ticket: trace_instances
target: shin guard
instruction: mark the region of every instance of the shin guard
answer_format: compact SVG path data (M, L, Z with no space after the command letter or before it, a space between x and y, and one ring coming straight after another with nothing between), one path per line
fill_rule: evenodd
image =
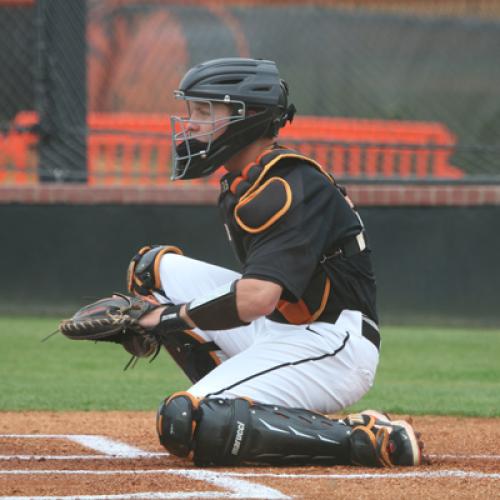
M237 465L245 462L279 464L349 464L350 445L349 440L351 428L342 422L330 420L322 415L305 410L288 408L251 402L245 399L214 399L203 399L200 404L201 418L196 429L194 449L194 460L196 465Z
M232 399L207 398L200 401L188 393L175 393L161 405L157 415L157 430L161 444L171 453L178 456L185 457L191 453L195 464L200 466L217 465L236 465L247 462L277 464L349 464L351 427L340 421L331 420L321 415L306 410L285 408L277 406L254 403L242 398Z

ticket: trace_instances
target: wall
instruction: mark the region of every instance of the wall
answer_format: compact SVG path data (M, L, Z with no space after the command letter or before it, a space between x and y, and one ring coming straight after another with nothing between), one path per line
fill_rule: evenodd
M113 291L124 291L125 272L129 259L138 248L145 244L175 244L182 247L187 255L237 269L237 263L227 242L214 205L179 204L48 204L11 203L0 205L0 216L3 237L0 252L3 285L0 289L0 313L26 311L37 313L67 314L76 307ZM497 295L500 273L497 256L500 245L500 235L494 230L500 217L500 205L478 205L474 206L362 206L360 210L370 237L379 287L379 303L382 320L388 323L406 323L499 324L500 318Z

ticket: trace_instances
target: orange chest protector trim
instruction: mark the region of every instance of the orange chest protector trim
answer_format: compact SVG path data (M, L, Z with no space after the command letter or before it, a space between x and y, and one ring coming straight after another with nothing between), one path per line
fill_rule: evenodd
M329 278L325 276L324 288L319 306L314 312L311 312L304 300L300 300L296 302L289 302L281 299L278 303L277 309L281 315L285 318L288 323L296 325L305 324L309 324L317 320L324 311L331 291L331 283Z
M265 231L287 213L293 203L293 192L288 182L284 178L277 176L265 179L269 171L285 159L298 159L316 168L328 178L331 182L335 183L332 177L316 162L291 150L281 149L266 150L259 157L256 162L248 165L242 170L241 175L232 181L229 189L237 199L233 214L237 225L248 233L255 234Z

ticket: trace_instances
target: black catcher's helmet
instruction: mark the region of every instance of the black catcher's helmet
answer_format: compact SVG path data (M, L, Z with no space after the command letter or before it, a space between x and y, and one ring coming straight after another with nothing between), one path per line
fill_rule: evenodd
M254 141L262 137L274 137L287 120L291 121L296 108L288 103L288 88L286 83L280 79L277 67L273 61L238 58L223 58L205 62L194 67L187 72L174 94L176 98L185 100L188 108L188 118L172 117L173 160L172 179L190 179L209 175L235 154ZM206 118L202 120L191 119L191 110L197 103L203 103L207 110ZM227 105L230 110L229 115L222 120L215 117L214 108L216 103ZM203 124L203 132L195 133L192 129Z

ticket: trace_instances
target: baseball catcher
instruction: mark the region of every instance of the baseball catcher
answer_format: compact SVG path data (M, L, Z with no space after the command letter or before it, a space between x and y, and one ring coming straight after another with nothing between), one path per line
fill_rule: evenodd
M372 387L379 358L380 340L375 296L376 290L368 238L361 219L345 190L315 161L277 143L279 130L294 118L295 107L288 102L289 91L273 61L236 58L211 60L189 69L174 96L186 103L186 117L172 117L173 165L172 180L206 177L224 165L219 204L228 239L241 264L241 273L189 258L177 246L155 245L143 246L131 260L128 272L128 295L116 294L85 307L59 326L68 338L120 343L134 357L155 357L163 346L193 383L186 391L168 395L159 406L156 423L160 443L173 455L192 458L196 465L236 465L248 462L278 464L349 464L373 467L416 466L422 462L422 445L410 424L370 410L338 420L324 415L337 412L359 400Z

